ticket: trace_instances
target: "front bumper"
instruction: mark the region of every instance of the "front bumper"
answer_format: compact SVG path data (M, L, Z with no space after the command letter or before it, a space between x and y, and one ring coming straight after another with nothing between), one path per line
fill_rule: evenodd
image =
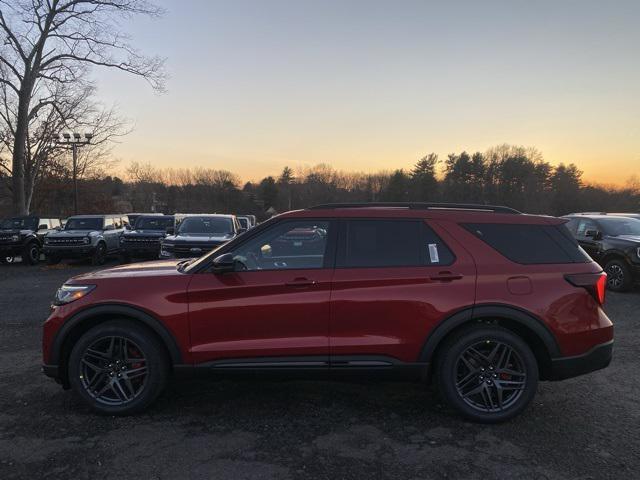
M612 359L613 346L614 340L597 345L587 352L581 355L576 356L555 358L551 360L551 366L549 380L560 380L578 376L605 368L609 365Z
M3 257L20 255L23 248L23 244L0 244L0 256L5 256Z
M160 251L160 247L159 243L156 245L140 245L134 244L124 243L123 248L123 252L131 257L138 258L158 258ZM160 257L163 258L169 258L167 257Z
M64 246L57 246L45 245L44 250L45 256L54 256L60 258L83 258L91 256L95 253L96 247L92 245Z

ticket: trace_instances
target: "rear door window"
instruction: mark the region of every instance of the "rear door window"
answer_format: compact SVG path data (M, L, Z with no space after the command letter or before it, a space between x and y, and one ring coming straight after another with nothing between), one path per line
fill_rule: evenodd
M344 221L343 225L338 257L338 267L354 268L377 267L398 267L413 266L446 265L453 263L454 257L451 251L430 227L421 220L356 219Z
M579 220L577 224L576 235L581 238L586 238L586 232L590 230L597 230L598 228L595 222L590 219L584 218Z
M570 234L564 225L512 224L488 224L463 224L462 226L511 261L522 264L544 264L589 262L590 258L579 246Z

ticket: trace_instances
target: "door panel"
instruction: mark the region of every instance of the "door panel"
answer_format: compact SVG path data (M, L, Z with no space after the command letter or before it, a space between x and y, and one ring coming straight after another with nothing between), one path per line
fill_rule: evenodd
M318 364L318 357L324 358L323 366L328 366L328 329L330 309L331 280L333 269L334 234L329 222L307 219L294 221L283 220L254 236L250 235L232 252L236 265L236 271L222 274L204 273L196 274L189 286L190 320L193 358L197 363L234 358L314 356L313 363Z
M330 356L358 355L391 357L406 362L415 362L428 335L439 322L460 308L473 305L476 279L476 270L472 257L443 229L436 224L431 224L431 232L437 234L438 240L422 238L420 248L432 255L425 263L435 258L435 265L394 267L354 268L350 267L336 268L333 279L330 330ZM456 256L447 260L448 265L436 264L447 256L444 251L447 247ZM338 254L339 263L343 256L342 251L347 249L342 240L343 229ZM388 238L385 243L390 250L395 247ZM433 244L440 248L434 252Z
M206 273L195 275L189 287L189 295L192 350L196 363L220 359L271 356L310 355L328 355L328 329L331 270L321 269L303 270L234 272L220 275ZM307 283L302 286L303 278Z

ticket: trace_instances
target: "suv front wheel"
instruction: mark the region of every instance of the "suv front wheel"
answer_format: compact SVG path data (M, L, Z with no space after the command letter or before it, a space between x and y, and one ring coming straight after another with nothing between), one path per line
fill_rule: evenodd
M70 384L75 393L94 410L100 413L111 415L127 415L141 411L153 402L165 387L168 373L168 363L162 346L152 333L145 328L123 320L113 320L101 324L87 331L74 346L70 354L68 371Z
M497 326L484 325L466 328L457 333L445 343L438 359L438 385L447 402L460 413L471 420L483 423L498 423L514 417L525 408L535 395L538 379L538 368L536 359L528 345L518 336L506 329Z
M107 252L106 246L103 242L99 242L96 247L95 252L92 257L92 265L100 266L104 264L106 260Z

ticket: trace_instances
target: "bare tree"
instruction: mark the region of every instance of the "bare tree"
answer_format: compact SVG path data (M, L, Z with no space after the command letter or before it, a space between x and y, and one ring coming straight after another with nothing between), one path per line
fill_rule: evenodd
M71 161L67 149L57 144L52 137L59 132L65 130L76 130L88 132L93 135L92 144L81 149L78 158L78 178L96 177L115 163L109 156L113 141L118 137L128 133L125 122L116 115L113 108L105 108L92 99L93 87L89 84L81 82L72 85L61 85L57 84L41 85L40 88L48 88L47 96L51 103L39 109L37 114L28 119L26 144L21 164L25 199L23 204L27 213L30 209L36 187L45 176L69 178L71 170ZM0 85L0 124L4 133L1 138L2 150L11 153L15 152L15 117L10 112L16 110L15 99L9 94L7 85ZM13 173L8 161L0 162L0 169L7 178Z
M58 108L58 97L51 95L60 92L60 88L82 85L91 66L102 66L116 69L144 78L157 90L162 90L164 78L162 58L144 56L135 50L117 24L117 19L137 15L159 16L162 10L145 0L0 0L0 30L4 35L4 41L0 42L0 82L9 98L5 104L11 106L2 112L11 120L8 134L13 138L11 177L14 213L23 214L28 211L24 167L29 145L29 125L31 120L47 107L54 111ZM60 118L65 118L59 111Z

